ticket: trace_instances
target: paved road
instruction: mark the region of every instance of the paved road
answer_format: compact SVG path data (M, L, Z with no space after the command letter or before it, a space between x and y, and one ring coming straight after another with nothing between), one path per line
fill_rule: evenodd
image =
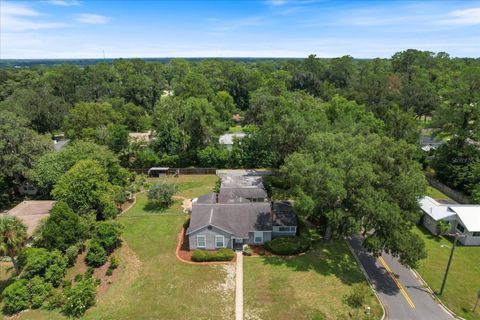
M350 245L366 272L377 292L386 310L386 319L395 320L425 320L429 319L440 320L450 320L454 319L442 306L437 303L428 291L414 275L410 269L403 266L399 263L397 259L389 255L384 254L377 259L365 250L361 244L361 237L358 235L347 239Z
M243 320L243 252L241 251L236 251L236 280L235 303L235 319L238 320Z

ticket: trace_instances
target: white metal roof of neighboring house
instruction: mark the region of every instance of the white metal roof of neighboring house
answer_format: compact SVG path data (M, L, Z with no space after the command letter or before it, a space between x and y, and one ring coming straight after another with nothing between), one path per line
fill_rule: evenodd
M451 211L448 204L441 204L432 198L427 196L425 196L419 200L419 204L422 210L436 221L438 221L449 217L455 215L455 212Z
M235 138L240 139L244 138L247 135L244 133L233 133L229 134L224 134L219 137L219 143L222 144L228 145L232 145Z
M456 213L459 218L463 223L467 230L471 232L480 232L480 205L456 205L448 207Z

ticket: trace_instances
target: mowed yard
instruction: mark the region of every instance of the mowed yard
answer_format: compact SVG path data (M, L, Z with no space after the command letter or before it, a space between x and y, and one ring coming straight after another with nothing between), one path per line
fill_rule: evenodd
M466 246L459 245L455 250L454 255L444 291L443 295L439 297L448 307L458 315L468 320L475 319L480 319L480 305L474 315L472 311L476 300L478 290L480 290L480 247ZM420 235L425 242L428 257L421 261L417 270L424 279L435 292L439 292L451 249L452 243L448 238L433 236L429 231L422 227L416 227L415 232Z
M338 319L363 319L365 308L354 309L348 306L345 299L351 292L353 284L360 283L367 285L364 275L358 267L345 242L341 240L329 244L319 243L310 251L304 255L295 257L245 257L244 262L244 293L245 319ZM371 307L371 319L380 319L382 315L382 309L373 292L369 291L366 305Z

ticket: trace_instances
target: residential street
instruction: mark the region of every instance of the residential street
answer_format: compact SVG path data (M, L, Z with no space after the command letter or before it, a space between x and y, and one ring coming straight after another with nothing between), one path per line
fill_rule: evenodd
M386 309L386 319L395 320L433 319L438 320L449 320L454 319L450 314L446 312L442 306L437 303L429 293L416 278L411 270L401 265L395 257L385 254L377 259L365 250L361 244L361 237L358 235L348 239L348 242L353 249L355 254L365 270Z

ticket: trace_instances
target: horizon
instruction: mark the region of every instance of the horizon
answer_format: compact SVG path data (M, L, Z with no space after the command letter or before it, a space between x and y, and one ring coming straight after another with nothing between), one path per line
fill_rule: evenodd
M470 1L391 1L387 2L371 1L283 0L247 1L125 1L58 0L23 1L0 0L1 28L0 59L10 59L94 59L143 58L303 58L311 54L326 58L349 55L357 59L390 58L394 53L411 48L436 52L447 52L453 57L480 57L480 4Z

